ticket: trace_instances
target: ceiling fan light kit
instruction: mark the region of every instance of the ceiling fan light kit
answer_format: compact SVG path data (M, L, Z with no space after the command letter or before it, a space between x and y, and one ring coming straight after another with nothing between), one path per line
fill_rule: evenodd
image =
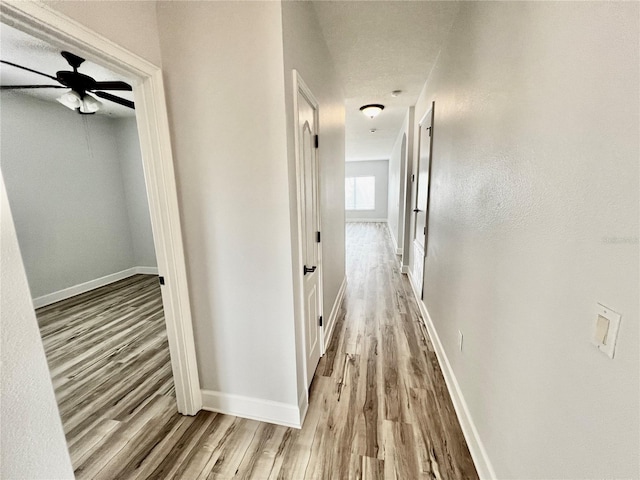
M95 114L103 104L95 96L135 110L134 102L111 94L101 90L132 91L132 86L122 81L97 81L92 77L78 72L78 68L86 60L65 50L61 54L74 71L57 71L55 77L5 60L0 60L1 63L5 64L43 76L58 82L62 87L55 85L23 85L1 86L0 89L12 90L42 88L69 88L70 90L57 99L61 104L81 114Z
M360 111L365 115L371 118L372 119L378 115L385 108L384 105L378 104L368 104L361 107L360 106Z
M71 110L76 110L82 114L92 114L97 112L103 104L91 95L87 93L82 96L74 90L69 90L56 100Z

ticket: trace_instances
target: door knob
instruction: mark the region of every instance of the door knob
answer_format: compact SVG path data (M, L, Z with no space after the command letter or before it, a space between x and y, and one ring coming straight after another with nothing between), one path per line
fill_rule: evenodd
M416 208L414 208L413 211L415 213L417 213L421 211L420 209Z
M306 273L311 273L315 272L316 268L317 268L316 266L308 267L305 264L303 271L304 271L304 275L308 274Z

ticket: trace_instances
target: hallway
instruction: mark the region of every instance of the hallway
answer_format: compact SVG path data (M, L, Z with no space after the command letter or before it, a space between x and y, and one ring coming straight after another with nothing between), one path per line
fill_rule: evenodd
M316 395L312 400L316 404L321 396L321 417L314 435L314 446L322 445L321 449L313 448L307 473L316 471L333 472L316 478L346 478L343 472L350 471L349 478L414 478L471 479L477 476L432 346L422 321L407 277L399 272L399 260L393 253L387 226L382 223L348 223L346 232L348 285L343 308L329 350L320 362L313 385ZM326 452L317 459L317 453Z
M344 304L329 350L321 360L312 385L311 404L302 430L295 429L204 411L193 417L176 414L173 398L160 391L131 411L91 427L72 438L70 449L77 478L105 479L124 478L228 479L232 478L273 479L472 479L477 477L434 353L423 326L407 278L399 273L398 262L392 251L386 224L372 223L347 223L348 286ZM141 365L142 358L136 362L141 371L160 368L159 364Z

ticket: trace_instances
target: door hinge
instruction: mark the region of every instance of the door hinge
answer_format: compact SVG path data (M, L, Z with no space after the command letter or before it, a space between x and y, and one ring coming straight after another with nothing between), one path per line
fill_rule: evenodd
M429 137L431 137L432 133L432 127L430 126L431 127L427 127L428 133L429 133Z
M163 276L159 276L158 278L160 285L165 285L165 280Z
M317 134L315 135L314 136L314 145L317 150L319 147L319 138Z
M411 176L411 181L414 182L415 182L415 176L413 173Z
M323 318L321 315L319 318L319 326L323 326Z
M423 234L426 235L426 227L424 227L423 230Z
M321 233L322 232L318 231L316 233L316 239L317 243L320 243L321 241Z

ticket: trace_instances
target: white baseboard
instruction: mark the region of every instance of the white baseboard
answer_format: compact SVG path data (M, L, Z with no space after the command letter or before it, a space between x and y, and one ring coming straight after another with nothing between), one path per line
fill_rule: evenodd
M138 266L108 275L73 286L54 292L33 299L34 308L38 308L52 304L109 284L110 284L137 274L147 274L158 275L158 267L146 267Z
M369 223L385 223L387 222L387 218L347 218L345 223L364 223L362 222Z
M417 303L422 314L422 318L434 346L435 352L446 382L447 388L451 396L454 408L479 476L483 480L495 479L496 475L473 420L464 397L432 320L424 303L421 299L410 271L407 271L410 283Z
M158 268L156 267L152 267L136 266L138 267L134 267L135 273L136 274L159 275L158 274Z
M227 394L219 392L207 390L201 390L202 396L203 409L209 411L221 413L264 422L296 428L301 428L301 416L300 407L296 405L231 394Z
M325 325L326 331L325 329L326 334L323 337L323 342L324 352L328 347L329 343L333 334L338 314L343 301L347 283L347 279L345 275L333 305L331 312L327 321Z
M387 220L387 229L391 238L392 246L394 251L398 251L398 247L396 239L394 234Z

